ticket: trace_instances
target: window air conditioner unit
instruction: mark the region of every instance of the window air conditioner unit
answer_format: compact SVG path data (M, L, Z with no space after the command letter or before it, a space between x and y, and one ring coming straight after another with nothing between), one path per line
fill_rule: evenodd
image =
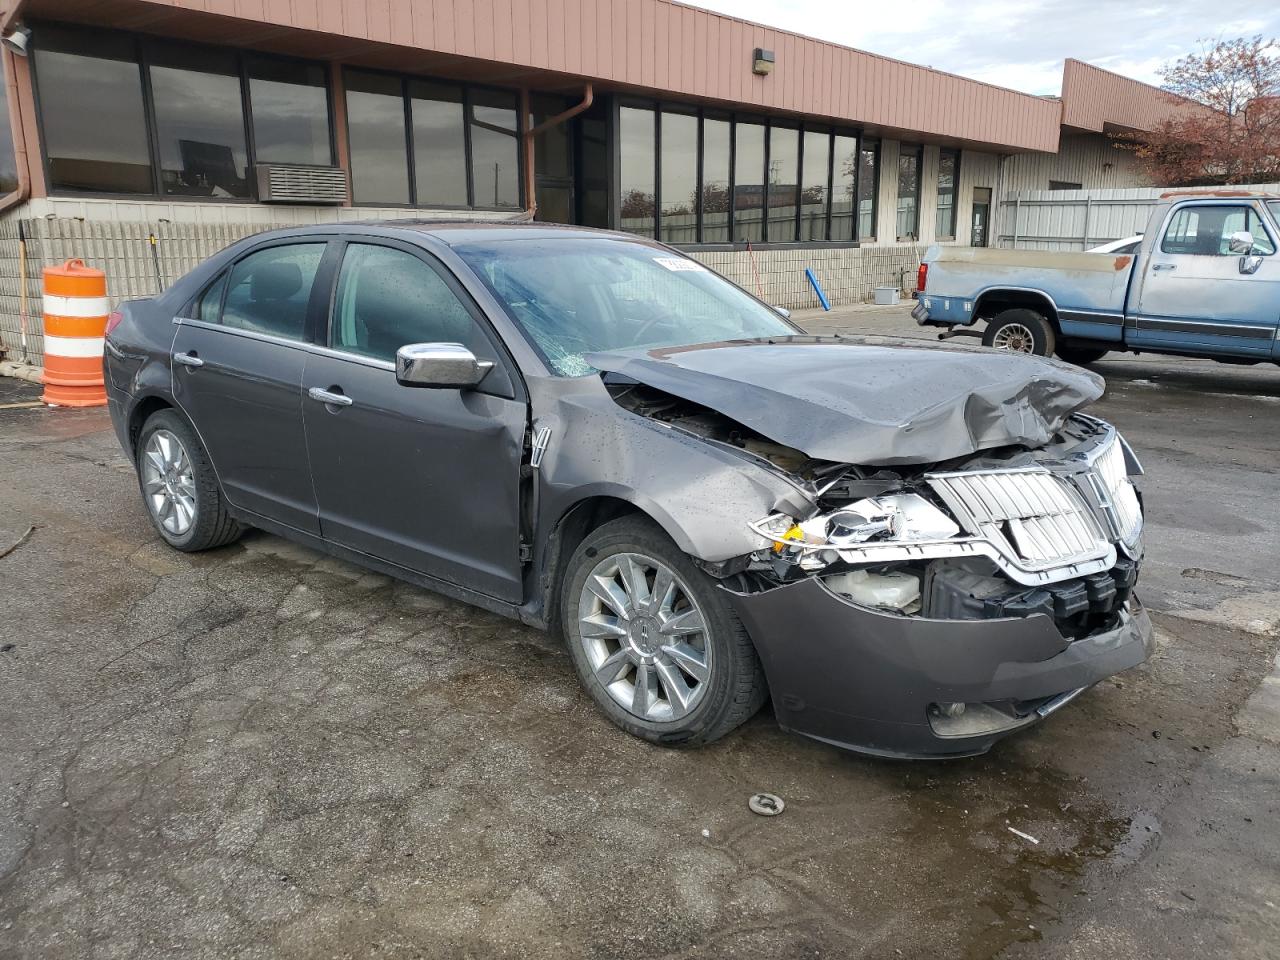
M259 201L266 203L318 204L340 204L346 201L348 196L347 172L338 167L270 163L255 166Z

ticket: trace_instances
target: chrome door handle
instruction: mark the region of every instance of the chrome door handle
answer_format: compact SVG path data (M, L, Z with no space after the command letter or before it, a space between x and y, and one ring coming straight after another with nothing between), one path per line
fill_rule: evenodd
M182 365L192 368L199 368L206 362L193 353L176 353L172 355L173 361Z
M353 400L344 394L336 393L317 387L308 388L308 396L312 399L324 403L343 407L352 405Z
M1167 271L1176 269L1176 265L1167 263L1157 263L1152 265L1152 271Z

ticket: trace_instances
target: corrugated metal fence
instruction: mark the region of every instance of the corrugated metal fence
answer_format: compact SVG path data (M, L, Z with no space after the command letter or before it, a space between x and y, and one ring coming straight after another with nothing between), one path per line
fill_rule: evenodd
M997 246L1047 250L1080 250L1143 232L1152 208L1168 187L1055 191L1042 190L1010 193L1000 202L997 237ZM1280 192L1280 184L1264 184L1231 188L1274 192Z
M0 345L6 349L8 359L43 365L41 269L75 257L106 271L109 296L114 304L121 300L154 295L216 251L245 236L269 228L264 225L224 224L89 222L65 218L0 221ZM23 238L26 246L26 316L23 320L21 249Z

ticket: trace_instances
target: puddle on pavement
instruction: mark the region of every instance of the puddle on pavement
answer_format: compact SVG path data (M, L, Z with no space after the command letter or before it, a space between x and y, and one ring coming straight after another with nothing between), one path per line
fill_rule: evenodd
M1141 858L1159 841L1160 827L1156 817L1144 811L1128 816L1118 815L1090 791L1087 783L1044 768L1026 769L1008 763L1007 753L1002 762L979 760L966 767L935 767L900 772L895 778L914 815L903 831L909 843L945 846L946 886L957 886L956 897L937 896L936 918L954 925L957 906L971 903L960 957L985 960L1016 942L1039 942L1045 927L1059 920L1075 898L1084 896L1088 880L1095 874L1120 872ZM1035 838L1037 843L1018 835L1014 829Z

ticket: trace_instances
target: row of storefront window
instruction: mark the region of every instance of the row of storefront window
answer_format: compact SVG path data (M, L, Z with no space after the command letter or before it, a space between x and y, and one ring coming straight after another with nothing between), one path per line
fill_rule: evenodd
M264 162L327 166L335 164L333 111L326 68L318 63L150 39L139 35L87 31L46 24L37 26L33 60L47 178L53 191L248 200L257 198L253 167ZM880 144L854 132L653 103L627 103L617 108L620 228L673 243L867 241L876 239ZM523 206L519 106L515 92L349 68L343 74L353 201L358 204L513 210ZM922 148L904 146L898 156L896 239L915 240L918 236ZM954 239L959 151L941 150L937 183L937 238Z

